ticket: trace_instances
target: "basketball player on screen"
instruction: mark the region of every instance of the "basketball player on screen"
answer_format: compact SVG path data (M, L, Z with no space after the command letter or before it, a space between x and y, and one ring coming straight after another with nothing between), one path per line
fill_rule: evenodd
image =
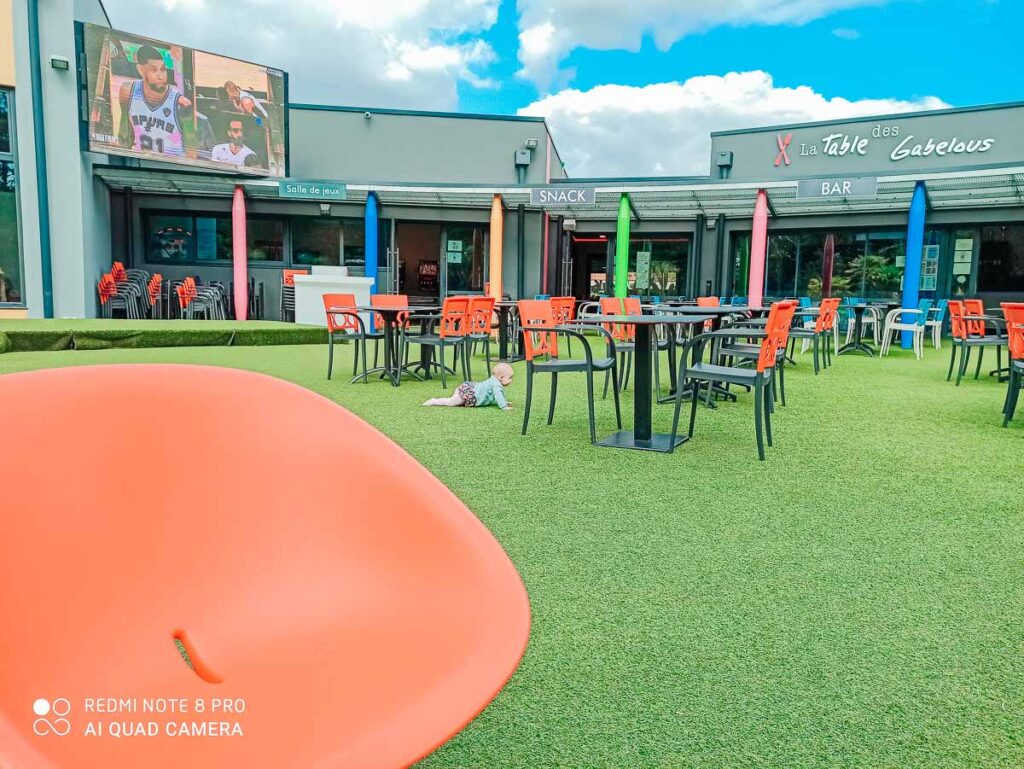
M255 152L245 144L244 131L242 120L232 119L229 124L228 131L228 142L216 145L212 148L211 161L238 166L255 167L259 165L259 161Z
M121 108L120 145L128 149L180 158L185 152L180 110L190 109L193 103L169 82L168 70L162 54L153 46L141 45L136 54L136 66L141 78L122 84L119 96Z

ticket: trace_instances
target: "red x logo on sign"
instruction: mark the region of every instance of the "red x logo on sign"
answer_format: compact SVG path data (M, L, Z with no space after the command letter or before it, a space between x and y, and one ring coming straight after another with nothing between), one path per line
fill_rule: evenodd
M774 163L777 168L779 166L784 162L786 166L790 165L790 158L787 151L792 139L792 132L784 137L780 134L777 134L777 143L779 151Z

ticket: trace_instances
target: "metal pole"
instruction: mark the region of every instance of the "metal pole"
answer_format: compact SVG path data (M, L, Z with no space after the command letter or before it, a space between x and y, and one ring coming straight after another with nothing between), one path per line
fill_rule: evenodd
M40 58L38 0L28 0L28 27L33 124L40 247L40 256L44 318L54 318L54 310L50 228L50 218L48 202L48 187L45 136L45 122L43 108L42 76Z

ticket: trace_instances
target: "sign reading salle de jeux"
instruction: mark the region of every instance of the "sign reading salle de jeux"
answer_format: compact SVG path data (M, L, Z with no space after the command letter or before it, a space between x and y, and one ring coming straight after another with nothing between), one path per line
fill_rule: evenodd
M310 180L286 180L278 182L278 196L285 198L336 201L345 200L347 196L347 189L344 183Z

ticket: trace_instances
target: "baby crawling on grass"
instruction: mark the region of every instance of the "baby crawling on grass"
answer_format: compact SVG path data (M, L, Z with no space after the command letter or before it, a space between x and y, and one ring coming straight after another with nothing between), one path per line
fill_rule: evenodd
M514 372L511 366L506 363L498 363L493 368L492 376L484 381L476 383L467 381L459 385L450 397L429 399L422 404L426 406L471 407L480 407L493 404L504 410L510 409L511 405L506 398L504 390L513 380Z

